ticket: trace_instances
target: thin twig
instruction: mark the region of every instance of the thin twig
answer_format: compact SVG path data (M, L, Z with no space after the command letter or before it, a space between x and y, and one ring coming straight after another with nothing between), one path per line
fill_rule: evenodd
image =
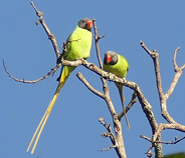
M82 73L77 73L77 76L84 84L89 90L103 99L105 98L105 95L92 87L87 80L83 77Z
M111 149L112 148L116 148L116 145L112 145L106 149L102 149L98 151L107 151Z
M163 92L162 85L161 77L160 73L159 60L158 56L159 56L158 52L155 50L152 52L147 48L143 41L140 41L141 46L150 56L153 60L155 72L156 79L156 83L159 96L160 102L162 102L164 94ZM161 157L163 155L162 150L162 144L158 144L160 143L156 144L152 144L152 147L150 144L150 148L155 147L155 151L156 157ZM151 121L149 120L151 128L152 128L152 132L154 135L156 131L158 127L157 121L156 124L151 124ZM151 157L152 154L151 149L146 153L148 153L148 157ZM160 133L156 139L160 141L161 140L161 136ZM148 119L151 119L150 115Z
M167 92L164 97L166 101L168 98L169 98L174 90L174 88L175 88L177 83L179 79L182 74L183 69L185 68L185 64L181 67L179 68L176 62L177 52L178 50L179 52L180 48L179 46L174 52L174 56L173 60L174 66L174 70L176 73L174 76L173 80L168 91Z
M160 101L164 95L162 87L162 84L160 72L159 61L158 56L159 56L157 51L155 50L152 52L148 49L143 41L140 41L140 43L142 47L150 56L153 60L154 64L156 79L157 87L159 95Z
M100 68L103 69L103 64L101 58L99 46L99 42L98 41L106 36L106 34L105 34L102 36L98 36L98 33L96 24L96 20L97 19L93 18L94 33L95 34L94 39L95 37L95 45L97 57L99 64Z
M163 141L157 141L153 142L152 139L149 138L143 135L140 135L140 137L152 143L156 143L169 144L176 144L185 139L185 136L179 139L178 140L175 136L175 141L167 141L169 142Z
M23 79L18 79L12 76L7 69L5 65L5 62L3 58L3 66L5 71L9 76L11 78L17 82L27 83L30 84L34 84L42 80L47 78L52 74L54 74L61 65L76 66L74 67L81 65L83 63L82 59L80 59L76 61L69 61L62 59L59 64L57 64L55 68L51 69L51 71L47 73L48 74L36 80L30 81Z
M60 54L57 43L56 39L53 33L52 34L48 27L45 23L43 16L43 13L37 10L33 2L30 2L30 3L34 9L36 13L36 14L39 18L39 21L36 22L37 26L39 23L40 22L43 27L45 31L48 36L48 37L50 40L54 49L56 57L58 58L60 55Z
M104 70L103 69L103 64L101 58L99 46L99 40L104 37L106 36L106 34L102 36L98 36L98 32L96 24L96 20L97 19L93 18L93 25L95 37L94 35L95 43L95 45L96 53L99 64L100 69ZM103 90L106 96L107 95L109 94L109 92L108 86L105 79L101 77L101 81L103 85Z
M36 80L30 81L24 79L20 80L22 79L18 79L14 77L10 74L6 68L4 58L3 60L3 66L5 70L5 71L9 76L11 78L17 82L27 83L32 84L34 84L40 81L49 77L50 75L55 73L57 69L61 66L61 64L57 64L55 68L53 68L50 72L46 73L48 74Z
M179 52L180 48L179 46L174 52L174 56L173 60L174 66L174 71L177 72L178 70L178 66L176 62L177 52L178 50Z
M38 158L39 158L42 152L42 149L37 157Z
M109 137L111 140L113 144L113 146L115 146L116 148L117 144L117 140L113 132L112 131L111 125L110 124L106 124L108 123L104 120L104 117L103 119L102 117L97 120L107 129L108 133L103 133L102 136L105 137Z

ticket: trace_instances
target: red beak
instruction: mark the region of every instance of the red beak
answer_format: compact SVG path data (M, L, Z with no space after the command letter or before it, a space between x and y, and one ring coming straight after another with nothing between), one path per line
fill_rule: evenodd
M90 29L92 28L92 21L88 21L87 24L87 28Z
M107 55L106 57L107 63L111 63L110 62L112 58L110 55Z

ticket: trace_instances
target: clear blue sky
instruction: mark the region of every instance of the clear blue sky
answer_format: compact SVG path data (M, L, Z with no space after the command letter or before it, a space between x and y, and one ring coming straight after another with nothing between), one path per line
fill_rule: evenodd
M31 138L53 95L57 84L56 79L61 71L57 71L54 76L33 85L28 84L18 83L9 78L5 72L1 63L0 72L0 90L1 108L0 123L1 127L0 134L0 147L1 157L8 158L16 157L23 158L36 158L41 150L42 152L39 158L63 157L68 158L74 157L85 158L100 158L104 157L109 158L116 157L116 152L112 149L106 152L97 151L109 147L111 144L108 138L103 138L99 135L106 131L103 126L99 124L98 118L103 116L108 123L112 123L105 102L90 92L76 77L76 72L82 72L88 81L97 89L102 91L101 83L99 77L81 66L76 69L70 77L60 94L42 134L34 155L25 152ZM148 55L141 47L139 41L143 40L150 50L156 49L159 53L160 64L164 93L168 90L174 75L172 58L175 49L180 46L182 50L178 51L177 62L180 67L185 63L185 1L171 1L173 0L153 2L145 0L126 1L122 0L107 1L103 0L99 1L86 1L82 0L74 1L70 0L56 1L47 0L34 1L37 8L44 13L44 17L47 24L51 31L56 37L59 47L62 43L74 29L78 21L83 17L96 18L99 32L100 35L107 34L106 38L102 39L100 43L101 57L107 50L112 50L126 57L130 65L130 69L127 76L128 80L136 82L141 88L148 101L152 104L154 113L158 123L166 123L161 114L155 80L153 64L151 59ZM56 60L53 49L41 25L36 26L34 22L39 20L28 0L8 1L0 1L0 15L1 23L0 27L1 33L0 38L1 42L0 47L0 59L5 59L7 68L12 75L21 79L33 80L45 75L51 68L55 67ZM125 121L123 119L123 134L128 158L139 157L146 157L144 153L148 150L149 142L140 138L141 134L151 137L151 129L139 103L136 103L128 114L128 118L130 122L131 128L128 132ZM184 113L185 109L184 102L185 75L183 73L174 92L168 101L168 112L178 123L185 124L185 117ZM175 145L163 145L164 154L181 151L185 151L185 140ZM116 88L114 84L109 82L112 99L116 107L117 112L121 110L120 99ZM184 134L173 130L167 130L162 132L162 141L172 141L176 135L179 138L184 136ZM88 61L97 64L95 49L93 44L91 55ZM127 104L131 98L132 90L125 88L124 89Z

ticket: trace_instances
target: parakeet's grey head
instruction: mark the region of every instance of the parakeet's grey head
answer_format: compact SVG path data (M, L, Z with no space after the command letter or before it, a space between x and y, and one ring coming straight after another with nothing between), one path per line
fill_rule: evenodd
M118 56L116 52L111 51L107 51L105 54L104 59L104 64L107 65L115 65L118 61Z
M92 20L88 18L85 18L81 19L78 23L78 27L91 31L92 27Z

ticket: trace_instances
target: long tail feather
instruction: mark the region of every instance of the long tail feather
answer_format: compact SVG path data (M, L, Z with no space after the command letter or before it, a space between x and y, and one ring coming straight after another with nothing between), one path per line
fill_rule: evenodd
M125 117L128 129L130 129L130 125L127 117L126 110L124 106L124 103L125 99L123 93L123 85L117 84L116 85L119 91L120 96L123 109L123 110Z
M55 93L46 111L45 112L45 113L42 118L33 136L27 149L27 153L28 152L30 148L33 143L34 139L35 140L31 153L32 155L34 152L36 147L41 134L48 119L53 107L58 96L60 91L63 86L65 82L69 76L71 72L66 66L66 68L64 67L62 75L60 78L60 80ZM35 139L36 136L36 141Z
M33 154L37 145L39 139L44 127L49 116L49 114L45 116L47 117L44 118L44 121L40 129L34 144L32 149L31 154Z
M38 133L38 131L40 128L45 118L47 110L46 111L39 124L33 136L27 149L27 153L28 152L35 138L37 133Z

